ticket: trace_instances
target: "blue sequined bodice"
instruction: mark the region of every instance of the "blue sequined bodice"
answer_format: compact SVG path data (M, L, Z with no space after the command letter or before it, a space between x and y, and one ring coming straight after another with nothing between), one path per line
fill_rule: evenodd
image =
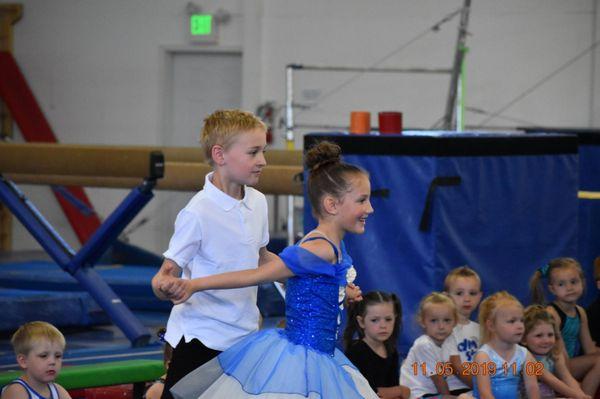
M304 345L328 354L333 354L335 347L337 327L337 320L339 312L338 296L339 288L338 280L334 277L326 276L317 276L313 277L294 277L288 280L286 288L286 324L285 333L289 340L295 343Z
M279 255L295 276L289 279L286 285L286 327L283 333L291 342L311 348L330 355L334 354L340 310L340 287L346 286L346 273L352 264L352 260L345 250L345 245L341 244L341 260L336 264L331 264L299 246L288 247Z

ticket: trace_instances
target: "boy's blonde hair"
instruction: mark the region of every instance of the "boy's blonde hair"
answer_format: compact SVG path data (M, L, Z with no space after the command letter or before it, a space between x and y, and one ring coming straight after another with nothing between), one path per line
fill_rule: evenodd
M488 329L486 323L489 320L493 321L495 319L497 311L502 305L509 304L514 304L522 308L522 304L513 296L506 291L499 291L485 298L481 303L479 311L479 320L482 344L487 342L492 338L491 333Z
M465 266L458 267L450 271L447 275L444 281L444 289L447 293L450 288L450 284L452 284L456 279L460 277L465 278L472 278L476 279L481 289L481 280L478 274L471 268L465 265Z
M16 355L28 355L34 346L41 341L46 340L53 343L58 343L62 348L64 350L66 344L64 336L54 325L41 321L33 321L20 326L11 338L11 343Z
M204 151L206 160L211 166L215 166L212 157L212 148L216 145L220 145L226 148L237 135L256 129L263 129L266 133L267 129L266 124L251 112L235 109L228 110L218 110L205 118L203 127L201 133L200 141Z
M454 302L446 293L436 292L432 292L423 298L420 303L418 308L417 315L417 319L420 324L423 324L425 309L427 305L434 304L444 304L448 305L451 309L455 323L458 319L458 312L456 306Z
M523 337L523 343L525 343L526 336L538 325L542 323L546 323L551 325L553 330L556 341L554 346L550 352L551 357L556 360L556 359L560 352L559 346L557 344L559 337L559 333L558 328L554 319L544 306L537 304L527 306L524 311L524 325L525 331Z

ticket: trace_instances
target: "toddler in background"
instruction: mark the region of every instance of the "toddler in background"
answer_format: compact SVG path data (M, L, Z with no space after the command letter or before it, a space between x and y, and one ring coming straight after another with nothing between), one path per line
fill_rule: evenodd
M524 322L525 332L522 344L528 348L531 353L544 367L539 367L542 372L538 380L539 389L541 398L554 398L558 396L562 396L577 399L592 399L589 395L584 393L578 383L569 372L564 359L557 344L558 331L554 319L542 305L533 305L526 308L524 312Z
M407 386L410 390L410 399L418 398L457 394L450 391L444 376L446 365L443 355L442 346L444 342L451 334L458 318L456 306L450 297L443 293L433 292L421 300L416 318L425 333L415 340L401 368L401 384Z
M410 391L407 387L399 385L399 357L396 345L400 330L402 313L400 303L396 295L378 291L374 291L366 294L361 302L353 302L348 308L348 321L344 334L344 341L345 353L348 358L358 369L381 398L392 399L409 399ZM354 340L354 335L358 334L358 340Z
M484 299L480 306L479 319L481 330L482 345L474 358L478 370L473 372L474 384L473 394L475 398L516 399L519 395L520 380L523 379L524 391L529 399L540 399L536 375L541 373L540 367L535 367L536 361L526 348L519 345L524 335L523 308L520 302L506 291L500 291Z
M560 339L558 343L565 358L570 372L577 379L582 381L582 390L592 397L600 385L600 350L591 338L587 316L585 309L576 304L583 294L585 280L583 271L579 263L574 258L556 258L538 269L531 278L530 285L535 303L545 305L544 288L542 282L547 280L547 289L554 295L554 299L547 308L559 327Z
M457 373L448 377L447 382L450 390L459 393L471 391L473 384L470 372L471 368L467 366L468 362L473 362L476 353L480 345L480 325L470 319L473 312L477 309L482 297L480 276L471 267L463 266L453 269L446 277L444 283L445 291L455 303L458 315L458 321L451 334L443 344L444 358L450 361L452 368Z
M65 339L63 335L57 328L50 324L42 321L35 321L24 324L12 335L11 342L19 365L25 374L14 380L4 387L1 395L1 399L30 399L35 398L68 399L72 398L62 386L54 382L61 370L63 354L65 347Z

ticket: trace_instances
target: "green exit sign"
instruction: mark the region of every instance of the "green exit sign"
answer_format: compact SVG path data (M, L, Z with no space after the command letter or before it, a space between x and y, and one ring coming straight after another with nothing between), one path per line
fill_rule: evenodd
M206 14L194 14L190 16L190 34L193 36L209 36L213 34L213 16Z

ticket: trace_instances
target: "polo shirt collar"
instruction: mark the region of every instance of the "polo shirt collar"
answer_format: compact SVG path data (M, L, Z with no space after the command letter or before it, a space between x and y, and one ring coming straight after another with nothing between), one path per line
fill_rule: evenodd
M225 211L229 211L234 208L237 204L241 202L245 207L251 210L252 206L251 201L248 194L248 188L244 185L244 198L241 200L232 197L225 193L214 185L211 180L214 173L214 171L209 173L205 177L205 183L203 189L208 197L213 200Z

